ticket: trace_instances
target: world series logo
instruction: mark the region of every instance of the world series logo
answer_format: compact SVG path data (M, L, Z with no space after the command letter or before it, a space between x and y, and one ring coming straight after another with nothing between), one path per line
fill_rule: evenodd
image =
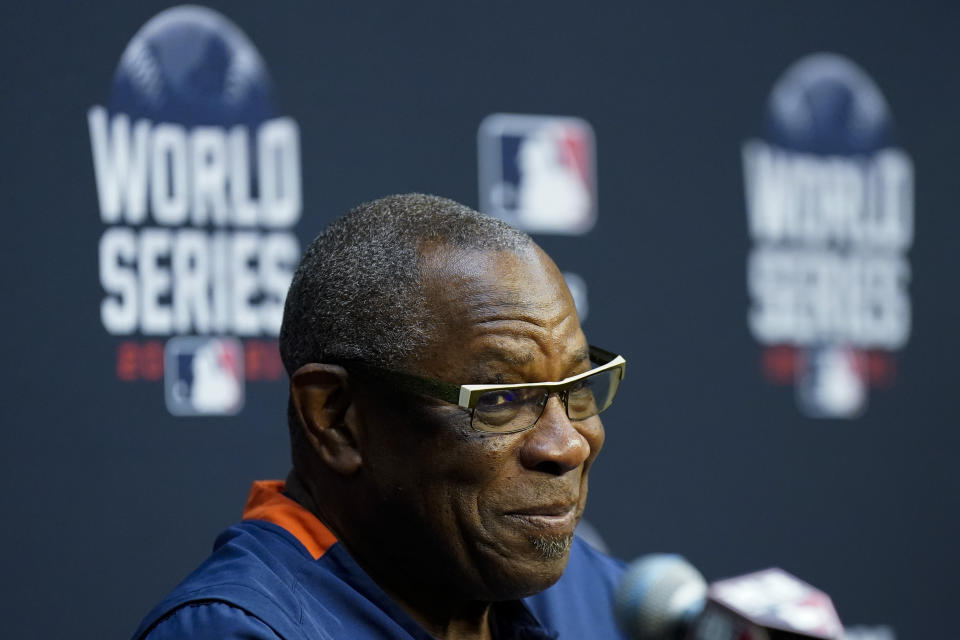
M748 228L753 245L748 258L747 279L751 305L747 316L751 333L764 348L763 369L771 383L795 385L798 408L811 417L853 418L864 412L869 387L887 386L894 381L896 352L906 346L911 329L910 270L907 253L914 239L914 175L911 157L894 143L892 116L886 100L873 80L853 62L838 55L822 53L805 57L786 70L769 95L764 137L747 141L742 148Z
M244 381L276 379L283 374L276 347L286 291L301 250L293 229L302 212L299 130L295 120L275 114L270 76L256 48L236 25L219 13L196 5L170 8L149 20L132 38L117 65L107 106L92 106L87 115L103 233L99 243L99 278L104 293L99 313L106 332L122 338L117 347L117 376L126 381L165 379L167 407L174 415L211 415L237 413L244 404Z

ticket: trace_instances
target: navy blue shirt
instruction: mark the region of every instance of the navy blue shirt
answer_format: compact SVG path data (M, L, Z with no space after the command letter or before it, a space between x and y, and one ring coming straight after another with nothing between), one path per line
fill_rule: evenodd
M256 482L242 522L228 529L216 539L212 555L146 616L133 637L138 640L249 639L277 640L338 639L401 639L432 640L432 636L386 595L314 516L281 493L282 482ZM497 640L523 640L601 638L626 638L613 620L613 592L623 570L622 563L600 553L578 538L574 539L566 572L552 588L522 601L495 603L492 609L493 634Z

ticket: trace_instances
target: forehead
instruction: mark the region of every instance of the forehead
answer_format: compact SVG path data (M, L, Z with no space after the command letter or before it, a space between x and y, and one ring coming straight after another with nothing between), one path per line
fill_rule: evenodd
M440 245L423 250L423 269L426 300L432 320L430 345L420 362L424 372L443 378L472 380L463 376L475 375L506 365L516 371L538 369L534 375L548 379L564 377L570 366L586 359L586 341L580 328L574 303L561 274L551 259L536 245L525 251L462 250Z

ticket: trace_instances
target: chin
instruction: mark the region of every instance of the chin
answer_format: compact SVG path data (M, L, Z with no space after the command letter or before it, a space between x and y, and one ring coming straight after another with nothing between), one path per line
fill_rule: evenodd
M529 538L530 554L521 561L513 562L505 571L506 575L502 583L504 587L497 600L513 600L535 595L550 587L558 581L566 568L573 536L552 536L540 535Z
M573 534L568 535L540 535L532 536L529 540L531 544L538 553L541 560L547 563L562 560L564 567L565 567L573 540Z

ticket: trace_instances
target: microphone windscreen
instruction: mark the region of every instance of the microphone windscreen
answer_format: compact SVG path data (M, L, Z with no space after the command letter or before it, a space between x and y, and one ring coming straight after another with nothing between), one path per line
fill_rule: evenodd
M681 556L673 554L651 554L639 558L628 566L618 587L615 602L615 612L619 624L632 638L646 640L675 640L680 639L703 608L707 592L707 584L702 574Z

